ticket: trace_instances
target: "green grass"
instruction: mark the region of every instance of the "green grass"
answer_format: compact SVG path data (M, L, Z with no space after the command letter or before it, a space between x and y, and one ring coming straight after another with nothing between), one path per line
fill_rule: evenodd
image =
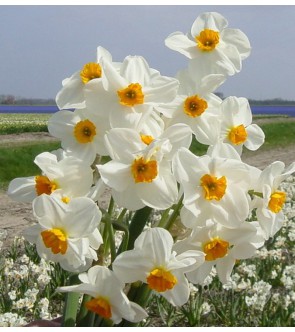
M280 147L282 147L295 144L295 122L275 122L273 123L263 124L259 127L261 127L265 134L265 142L261 149L270 149Z
M47 122L51 115L49 114L25 114L9 113L0 114L0 134L10 134L28 132L48 132L47 126Z
M40 174L40 170L33 162L35 157L39 154L46 151L51 151L56 149L60 147L60 143L37 143L28 145L12 147L0 147L0 189L5 190L11 180L17 177L22 177L31 176L35 175Z

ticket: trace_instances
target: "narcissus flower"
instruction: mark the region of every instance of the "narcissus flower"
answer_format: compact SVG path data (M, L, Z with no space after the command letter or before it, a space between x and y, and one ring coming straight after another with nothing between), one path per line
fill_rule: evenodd
M113 263L113 269L117 276L126 283L140 281L146 283L148 287L161 295L174 305L182 305L187 302L189 295L189 290L188 283L183 273L191 270L192 265L199 266L204 262L204 254L199 251L187 251L178 256L172 249L173 243L173 239L171 235L167 230L160 228L152 228L146 230L139 236L135 242L133 250L123 252L117 257Z
M147 317L147 313L137 304L129 300L123 291L124 283L116 276L114 272L105 267L96 265L92 267L86 272L79 275L79 278L82 284L58 288L57 291L64 292L74 292L91 295L92 299L85 303L86 308L103 318L111 320L115 324L119 324L123 318L131 322L139 322Z
M197 140L203 144L210 145L210 142L214 139L215 135L214 133L219 129L220 121L220 107L222 100L217 96L212 93L212 88L216 86L216 81L220 83L220 79L214 80L213 78L208 79L197 76L196 80L191 78L186 71L181 71L178 75L180 85L177 97L172 102L159 107L158 109L167 119L165 122L167 127L178 123L185 123L191 128Z
M172 174L170 158L173 151L172 145L167 137L157 140L147 141L149 137L142 137L135 131L127 128L123 129L116 128L109 131L105 138L110 157L114 159L105 164L96 166L100 173L101 177L105 184L112 188L112 192L114 199L118 205L131 210L138 210L146 205L153 208L160 209L165 209L176 203L178 196L177 182ZM183 139L187 141L186 137L180 138L175 134L176 141ZM182 125L179 129L183 135ZM189 135L191 135L189 128L187 127ZM176 133L178 128L175 128Z
M248 38L244 33L237 29L233 29L227 28L228 24L227 21L221 14L214 12L205 12L197 17L192 26L189 34L185 35L181 32L176 32L169 35L165 41L166 46L173 50L180 52L190 59L192 59L189 65L192 72L197 72L199 68L206 68L207 74L215 74L220 73L230 75L240 71L242 66L242 61L249 56L251 48Z
M104 155L108 155L104 145L104 135L106 130L110 128L108 121L97 118L86 109L78 109L73 112L65 110L59 111L52 115L48 122L48 130L51 135L60 139L62 147L71 155L81 159L90 164L93 162L97 154Z
M91 199L84 197L70 199L66 201L61 199L57 196L42 195L33 201L33 213L39 223L24 230L24 237L30 242L36 244L37 251L40 257L60 264L63 269L73 272L81 272L87 270L91 265L93 260L97 260L97 256L96 251L102 243L102 238L98 230L101 217L101 213L98 207Z
M207 220L213 220L227 227L233 228L238 227L240 223L246 219L249 213L249 197L248 192L249 174L247 166L239 160L222 158L216 156L212 157L208 155L197 157L187 149L181 147L175 155L172 162L173 171L184 192L184 197L183 204L189 210L203 223Z
M280 189L280 184L289 176L295 172L295 163L292 163L289 167L285 168L285 163L277 161L269 165L263 170L258 178L253 190L254 194L256 193L253 205L256 209L257 218L264 233L265 239L271 237L282 227L284 219L284 214L282 209L287 199L287 193L286 193Z
M189 281L195 283L202 284L211 271L213 266L216 266L218 276L222 283L228 282L232 270L237 259L244 259L252 257L255 253L258 247L262 246L264 242L262 237L259 234L255 224L245 222L235 229L230 229L215 223L209 222L207 226L198 228L193 231L190 236L183 240L176 243L173 248L179 254L188 250L197 250L202 251L205 255L205 261L201 266L197 266L195 270L186 273Z
M69 78L65 79L62 83L63 87L58 93L56 97L56 102L59 109L70 109L85 108L85 97L84 95L85 87L90 81L95 80L100 81L103 74L100 62L102 58L105 58L112 62L112 56L107 50L102 47L97 47L97 62L89 62L84 65L80 70L75 73Z
M44 152L40 154L35 158L34 162L41 170L43 174L29 177L17 178L11 181L8 188L8 194L13 200L24 202L32 202L34 198L43 194L50 195L57 190L60 190L65 196L74 197L84 196L88 194L93 182L93 172L89 164L79 159L72 157L65 157L65 155L59 151L55 153Z
M224 99L220 106L221 110L220 113L221 117L220 126L220 131L216 130L216 140L211 142L212 146L216 141L220 141L232 145L241 156L243 146L250 150L257 150L264 142L265 136L261 128L257 125L252 123L252 114L248 100L245 98L229 97Z
M109 61L102 61L102 67L104 72L104 76L102 80L104 86L104 90L100 90L96 88L97 82L92 82L87 85L86 94L86 106L92 112L108 118L112 128L136 128L143 114L152 110L161 103L166 103L172 101L176 95L179 83L176 79L168 77L161 76L159 72L149 67L145 59L139 56L127 56L120 67L120 71Z

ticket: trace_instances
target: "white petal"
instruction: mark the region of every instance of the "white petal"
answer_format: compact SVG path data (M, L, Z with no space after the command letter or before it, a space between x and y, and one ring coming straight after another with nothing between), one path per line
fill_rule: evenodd
M131 183L132 185L132 181L131 166L120 162L115 161L111 161L103 165L97 165L97 168L100 173L102 179L105 184L119 192L124 192Z
M245 146L250 150L256 150L263 144L265 139L265 135L263 131L258 125L254 124L250 125L246 128L246 129L248 136L247 141L246 139Z
M81 108L85 107L84 86L84 84L81 79L80 75L80 71L72 75L66 82L62 88L58 93L56 97L56 102L59 109L80 108Z
M165 45L169 48L173 50L177 51L189 58L191 59L194 58L195 53L197 53L196 44L195 42L191 40L181 32L175 32L171 34L165 39Z
M234 266L235 262L235 258L230 255L229 255L225 257L217 260L216 267L216 268L218 275L219 278L222 283L225 284L229 281L230 275Z
M23 202L32 202L35 197L36 199L37 195L35 185L36 185L35 178L35 176L31 177L29 177L17 178L13 179L9 184L7 193L10 198L16 201Z
M86 197L81 197L72 199L67 205L67 213L64 218L63 223L65 229L69 237L74 238L79 238L86 237L92 234L99 224L101 217L101 213L97 205L90 199Z

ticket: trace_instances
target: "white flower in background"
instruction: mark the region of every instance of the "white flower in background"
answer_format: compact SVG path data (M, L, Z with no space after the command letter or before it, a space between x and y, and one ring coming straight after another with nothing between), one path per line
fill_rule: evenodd
M130 210L136 210L147 206L158 209L165 209L176 203L178 196L178 192L177 183L171 171L171 164L169 160L165 159L165 155L170 156L173 149L169 139L153 140L149 145L144 142L146 138L142 139L137 132L129 129L121 129L117 128L109 131L106 137L106 146L109 150L109 154L113 160L103 165L96 165L99 171L102 179L105 184L112 188L112 194L117 204ZM182 127L180 131L183 132Z
M112 57L110 53L100 45L97 49L97 62L90 62L85 64L80 70L75 73L69 78L64 79L62 83L63 87L58 93L56 97L56 102L59 109L81 108L85 108L85 97L84 95L85 87L89 82L93 80L100 81L103 74L100 62L102 58L105 58L112 62Z
M186 274L189 281L193 283L203 284L206 278L210 273L213 267L216 266L217 274L222 283L226 283L230 281L230 275L237 259L244 259L252 257L256 253L256 249L264 244L263 240L257 233L257 229L253 223L248 223L244 222L239 228L231 229L224 227L220 224L208 223L207 226L194 230L189 237L176 243L173 248L176 252L180 254L189 250L195 250L202 251L205 255L205 262L200 266L196 265L196 268L187 273Z
M186 71L180 71L178 75L180 86L177 97L170 103L164 105L157 108L167 119L165 122L167 127L178 123L185 123L191 128L197 140L203 144L209 145L215 136L215 132L219 129L220 115L220 107L222 100L217 96L211 93L212 89L212 83L215 88L214 80L203 83L201 79L199 79L199 85L189 77Z
M88 84L86 88L86 105L89 110L101 117L107 117L112 128L136 128L143 114L147 112L151 112L153 108L162 103L166 103L172 101L176 95L179 83L176 79L168 77L161 76L159 72L149 67L145 59L140 56L129 56L124 59L119 71L114 67L112 63L103 59L102 64L104 75L102 79L105 91L96 88L97 82L93 81Z
M37 197L43 194L51 195L54 191L61 190L65 198L83 196L87 194L92 186L93 178L93 172L88 163L73 157L69 157L62 159L58 159L57 155L53 153L45 152L40 154L35 158L34 163L42 170L42 175L30 176L32 177L15 178L10 182L7 193L14 200L22 202L31 202Z
M87 273L83 273L78 276L82 284L71 286L58 288L57 291L66 292L74 292L86 294L94 297L85 304L87 309L95 313L103 318L112 320L114 324L119 324L123 318L131 322L139 322L147 317L147 313L137 304L129 300L123 291L124 285L120 279L118 279L114 272L105 267L96 265L90 268Z
M178 256L173 250L173 239L170 233L166 230L162 228L151 228L146 230L136 239L133 250L123 252L117 257L113 263L113 269L117 276L123 281L127 283L141 281L147 284L149 288L157 292L173 305L178 306L182 305L188 301L190 290L188 282L183 273L191 270L192 266L200 266L204 260L204 254L199 251L188 251Z
M102 238L97 228L101 218L101 213L97 206L91 199L84 197L71 199L68 203L65 203L55 196L42 195L34 200L33 205L33 213L39 223L24 230L24 237L30 242L36 244L37 251L40 257L60 264L63 269L73 272L79 272L84 271L89 268L94 260L98 260L96 251L102 243Z
M51 135L60 139L61 141L62 148L68 152L68 155L72 155L75 157L91 164L94 160L97 154L102 155L108 155L104 145L104 135L110 127L109 122L105 119L99 119L92 114L86 109L78 109L73 112L71 111L64 110L54 113L50 118L48 122L48 130Z
M264 233L265 239L271 237L282 227L284 219L284 214L282 209L287 198L287 193L281 190L280 186L282 182L295 172L295 163L292 163L289 167L285 168L285 163L277 161L269 165L261 172L253 191L260 193L262 197L256 197L252 205L257 208L256 212L257 218Z
M223 74L232 75L240 71L242 67L242 61L249 56L251 48L248 38L243 32L238 29L233 29L227 28L228 24L227 21L221 14L214 12L205 12L197 17L192 26L189 34L185 35L181 32L175 32L169 35L165 41L166 46L173 50L177 51L191 59L189 66L192 73L203 70L208 74Z
M248 100L246 98L228 97L221 102L220 111L221 117L220 130L215 132L216 136L215 140L208 144L213 145L219 141L232 145L241 156L243 146L250 150L257 150L264 142L265 136L261 128L257 125L252 123L252 114Z
M249 211L249 197L248 192L249 174L247 166L239 160L214 157L206 155L198 157L185 148L181 148L175 155L172 162L173 172L177 180L182 186L184 193L183 205L189 210L199 219L199 222L206 222L206 220L212 220L227 227L233 228L237 227L248 217Z

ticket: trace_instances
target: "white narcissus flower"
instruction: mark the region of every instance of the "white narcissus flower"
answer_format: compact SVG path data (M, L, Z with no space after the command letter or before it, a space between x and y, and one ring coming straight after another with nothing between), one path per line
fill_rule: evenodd
M112 57L110 53L100 45L97 49L97 62L90 62L85 64L80 70L75 73L69 78L65 79L62 83L63 87L58 93L56 97L56 102L59 109L70 109L85 108L85 97L84 95L85 87L90 81L95 80L101 83L101 78L103 75L102 69L100 63L101 59L105 58L112 62Z
M185 35L181 32L176 32L169 35L165 41L166 46L173 50L177 51L191 59L189 66L193 73L201 69L208 74L223 74L232 75L240 71L242 66L242 61L249 56L251 48L248 38L243 32L238 29L233 29L227 28L228 24L227 20L220 14L215 12L205 12L198 16L194 22L189 33Z
M94 160L97 154L103 155L107 155L107 151L104 145L104 133L110 128L109 123L107 120L94 117L87 109L79 109L74 111L61 110L51 116L48 122L48 130L51 135L60 139L61 141L62 148L66 150L68 154L91 164Z
M64 292L74 292L87 294L93 297L92 299L85 303L87 309L95 313L103 318L112 320L114 324L119 324L123 318L131 322L139 322L147 317L147 313L137 304L129 300L123 291L124 285L120 279L118 279L114 272L105 267L96 265L92 267L86 272L79 275L79 278L82 283L77 285L62 287L58 288L57 291Z
M13 179L10 183L7 192L10 197L14 200L22 202L32 202L34 198L43 194L51 195L54 191L59 190L66 196L71 197L77 197L87 195L93 183L93 172L89 164L79 159L72 157L68 157L58 151L55 153L44 152L35 157L34 163L42 170L42 175L27 177Z
M63 269L73 272L81 272L87 270L91 265L93 260L97 260L97 255L96 251L103 242L102 238L98 230L98 228L101 218L101 212L95 203L90 199L85 197L75 198L71 199L66 203L57 196L42 195L33 201L33 213L39 223L24 230L24 237L30 242L36 244L37 251L40 257L44 259L59 263Z
M146 206L162 210L167 208L176 203L178 196L177 182L172 174L171 167L171 163L169 159L174 151L170 140L166 137L148 142L146 137L142 137L135 131L127 128L123 129L116 128L109 131L106 137L106 144L110 157L114 159L103 165L96 165L99 171L102 179L105 184L112 188L112 194L117 204L130 210L137 210ZM171 140L175 142L189 142L183 129L183 125L179 125L174 128L175 132L172 136ZM188 135L191 135L190 129L186 126ZM178 130L184 137L177 135Z
M252 123L252 114L248 100L245 98L239 98L231 96L223 100L220 107L221 109L221 116L220 131L216 131L217 136L215 141L211 142L212 146L217 140L232 145L241 156L243 146L250 150L256 150L264 143L265 135L261 128L257 125Z
M199 250L205 254L205 262L200 266L198 266L186 274L189 281L193 283L202 284L211 271L214 265L216 267L218 276L222 283L227 283L237 259L244 259L252 257L256 252L257 248L261 247L264 243L263 239L260 235L255 223L249 223L245 222L237 228L233 229L226 228L219 224L208 222L206 226L195 229L189 237L176 243L173 248L176 252L180 254L189 250Z
M157 108L167 119L166 126L170 126L177 123L185 123L191 128L197 140L203 144L209 145L215 136L215 132L219 129L220 123L220 107L222 100L217 96L212 93L212 88L216 86L217 83L212 78L204 82L202 78L198 77L193 79L188 76L187 71L180 71L178 75L180 86L177 97L170 103L164 105Z
M173 244L173 239L170 233L166 230L162 228L152 228L146 230L136 239L133 250L123 252L117 257L113 263L113 269L117 276L123 281L127 283L132 282L141 281L147 284L149 288L157 292L169 301L172 305L179 306L187 302L190 292L188 282L183 274L191 270L192 266L200 266L204 261L204 254L199 251L190 250L178 255L172 250Z
M288 194L280 189L280 184L288 177L295 172L295 162L290 165L286 168L284 163L280 161L276 161L265 168L260 174L259 178L258 178L253 190L255 194L259 194L254 198L253 207L257 207L256 212L257 218L264 233L265 239L272 237L282 227L284 219L284 214L282 210Z
M166 103L172 101L176 95L179 83L176 79L163 76L156 70L149 68L148 64L144 58L139 56L129 56L124 59L119 71L114 67L112 63L103 59L102 66L104 73L102 80L105 90L96 89L98 82L94 81L90 82L87 86L85 95L87 108L94 113L108 118L112 128L136 128L142 116L145 112L151 112L152 109L161 103Z
M175 155L172 161L173 174L181 185L184 192L183 204L189 210L203 223L207 220L212 220L222 224L226 227L235 228L248 217L249 211L249 202L250 198L248 194L249 172L246 164L236 159L230 159L213 156L213 157L206 155L198 157L185 148L181 148Z

